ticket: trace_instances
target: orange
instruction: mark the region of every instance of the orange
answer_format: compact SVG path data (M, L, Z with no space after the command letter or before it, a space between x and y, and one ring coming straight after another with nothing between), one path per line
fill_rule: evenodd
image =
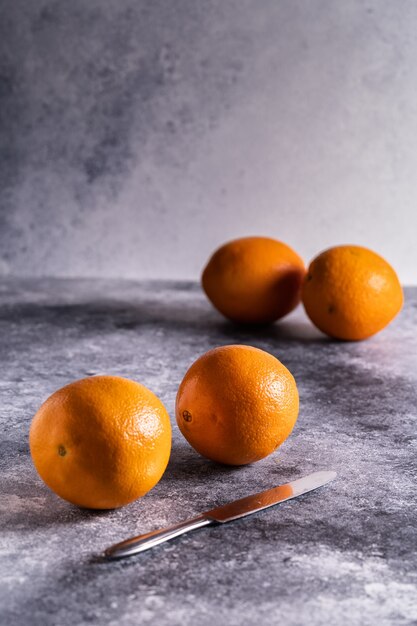
M298 417L299 399L295 380L287 368L272 355L257 348L240 345L229 345L211 350L195 361L186 373L180 385L176 400L176 418L181 432L195 450L205 457L224 464L240 465L257 461L267 456L283 443L290 434Z
M304 282L302 296L304 307L312 322L323 332L332 337L347 340L362 340L382 330L401 310L403 302L403 292L398 278L394 270L387 261L373 251L359 246L345 245L331 248L323 252L314 259L310 265Z
M212 304L226 317L235 322L248 323L270 323L283 317L295 308L300 300L302 283L305 273L304 263L297 253L284 243L265 237L248 237L230 241L218 249L209 260L202 274L202 285Z
M33 461L40 476L51 489L62 498L81 507L97 509L111 509L125 505L148 492L161 478L169 460L171 445L171 429L169 415L160 400L149 390L137 382L116 376L95 376L76 381L54 392L40 408L33 419L30 430L30 448Z

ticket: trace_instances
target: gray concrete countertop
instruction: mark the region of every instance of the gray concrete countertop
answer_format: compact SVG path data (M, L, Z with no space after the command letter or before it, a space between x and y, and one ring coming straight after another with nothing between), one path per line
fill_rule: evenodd
M5 625L148 624L167 625L334 625L417 624L416 533L417 289L408 289L403 313L388 329L364 343L341 343L328 340L308 323L301 309L281 323L257 331L235 328L213 311L197 285L189 283L2 279L0 286L1 493L0 500L0 623ZM27 433L33 414L51 392L72 380L97 373L112 373L135 379L152 389L163 401L172 417L176 390L188 366L198 355L215 346L230 343L252 344L273 353L288 366L299 383L301 414L292 436L275 454L257 464L235 469L216 465L196 455L175 427L171 463L159 484L144 498L120 510L101 512L83 511L57 498L39 479L30 461ZM229 500L267 488L322 468L337 470L339 478L324 489L231 524L199 530L132 559L107 563L96 557L104 547L131 535L174 523Z

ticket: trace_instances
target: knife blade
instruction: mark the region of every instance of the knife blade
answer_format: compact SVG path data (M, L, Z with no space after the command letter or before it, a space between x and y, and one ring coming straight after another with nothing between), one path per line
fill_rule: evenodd
M126 540L107 548L104 552L104 556L109 559L117 559L135 555L192 530L209 525L226 523L252 514L277 504L294 498L323 486L336 478L336 471L318 471L307 476L256 494L245 497L208 511L196 517L166 528L149 532Z

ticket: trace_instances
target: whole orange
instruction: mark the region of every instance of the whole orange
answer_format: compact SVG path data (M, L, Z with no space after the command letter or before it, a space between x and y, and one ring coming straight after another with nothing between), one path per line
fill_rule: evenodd
M332 337L347 340L361 340L367 338L383 329L401 310L403 302L403 292L398 278L394 270L386 260L371 250L358 246L344 245L331 248L321 253L311 262L303 285L302 298L305 309L312 322L323 332Z
M301 297L301 287L305 272L305 265L297 253L284 243L265 237L248 237L231 241L223 245L212 255L202 274L202 285L212 304L225 316L231 320L243 323L269 323L283 317L296 307Z
M176 418L181 432L195 450L207 458L224 464L239 465L250 463L264 458L282 444L292 431L298 415L299 398L295 380L287 368L272 355L257 348L240 345L229 345L211 350L195 361L186 373L180 385L176 400Z
M122 506L142 496L155 486L162 476L169 460L171 445L171 429L169 416L161 401L149 390L137 382L116 376L95 376L76 381L54 392L40 408L33 419L30 430L30 448L33 461L40 476L51 489L62 498L81 507L97 509L110 509Z

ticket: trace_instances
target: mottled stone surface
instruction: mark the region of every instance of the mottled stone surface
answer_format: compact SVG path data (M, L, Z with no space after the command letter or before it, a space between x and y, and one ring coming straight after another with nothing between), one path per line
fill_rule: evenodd
M237 328L218 317L195 284L38 280L9 280L0 282L1 494L0 504L1 554L0 622L8 626L30 624L34 626L81 624L114 625L154 624L184 626L218 624L235 626L248 625L409 625L417 622L416 537L416 472L417 290L408 290L404 312L386 331L363 343L341 343L328 340L311 327L300 310L280 324L256 332ZM32 415L48 394L71 380L96 373L120 374L141 381L161 397L172 416L176 389L186 369L197 356L213 346L237 342L255 345L277 355L293 372L300 388L301 414L292 436L274 455L254 465L235 469L214 465L195 454L174 427L172 459L162 480L147 496L122 510L92 513L72 506L52 494L37 476L29 458L28 431ZM203 529L137 557L117 562L102 562L97 555L108 545L131 535L176 522L231 499L264 489L322 468L337 470L338 480L321 490L226 526Z
M266 234L288 242L309 259L326 246L349 242L365 245L379 251L396 267L403 282L417 284L417 264L415 192L417 117L417 1L408 0L8 0L0 2L0 274L145 278L194 278L213 249L225 240L242 235Z

